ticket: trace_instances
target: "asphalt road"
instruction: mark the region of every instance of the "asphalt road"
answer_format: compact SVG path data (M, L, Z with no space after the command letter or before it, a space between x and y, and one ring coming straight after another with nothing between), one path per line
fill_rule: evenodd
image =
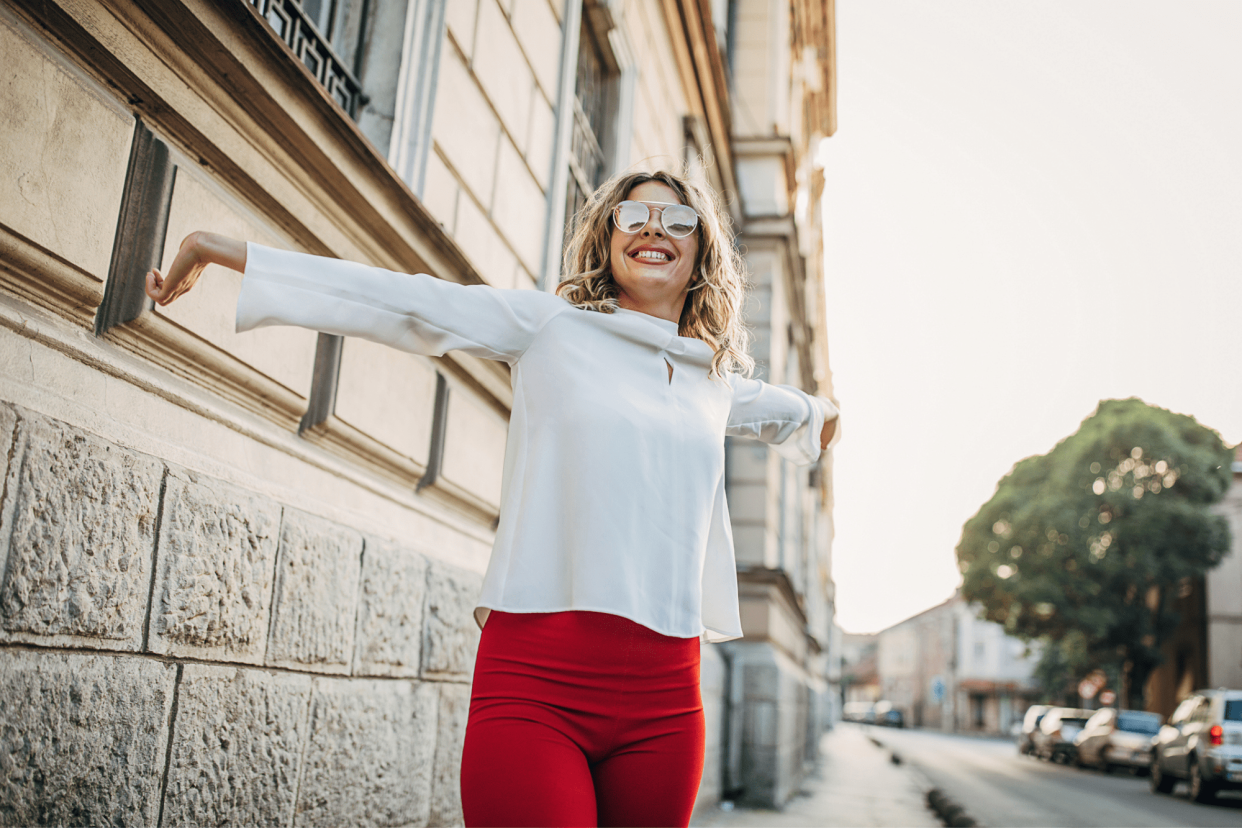
M1147 779L1122 772L1111 775L1019 756L1013 741L948 735L927 731L868 728L870 734L926 775L932 783L958 802L982 827L1003 828L1022 826L1076 827L1081 826L1235 826L1242 826L1242 794L1232 793L1219 797L1214 805L1198 805L1187 799L1185 786L1179 784L1172 795L1151 794Z

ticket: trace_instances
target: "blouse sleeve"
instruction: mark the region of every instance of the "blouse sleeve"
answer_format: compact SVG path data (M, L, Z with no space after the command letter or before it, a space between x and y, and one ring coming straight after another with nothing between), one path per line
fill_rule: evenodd
M815 462L821 454L820 439L824 422L840 416L837 407L826 398L811 396L792 386L768 384L762 381L729 374L729 381L733 391L731 408L726 430L728 436L753 438L767 443L782 456L797 463L806 464ZM840 439L841 431L839 422L828 447L834 446Z
M570 306L556 296L538 290L502 290L482 285L465 286L422 274L403 274L347 261L273 249L248 242L246 267L237 309L236 329L240 332L271 325L293 325L332 334L359 337L418 354L439 356L450 350L461 350L481 358L516 363L547 320Z

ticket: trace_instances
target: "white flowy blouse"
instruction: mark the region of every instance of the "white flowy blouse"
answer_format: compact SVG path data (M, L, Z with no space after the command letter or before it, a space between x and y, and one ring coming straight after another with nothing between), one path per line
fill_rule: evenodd
M547 292L460 285L425 275L409 275L344 261L250 245L235 325L239 332L272 325L293 325L333 334L363 338L417 354L438 356L455 349L511 365L513 400L504 462L500 521L475 616L481 627L491 609L515 613L590 610L623 616L667 636L723 641L742 636L731 530L725 495L725 435L758 438L792 461L810 463L819 458L822 423L838 415L833 403L792 388L727 374L725 378L709 378L713 350L700 340L678 336L676 323L627 309L611 314L582 310Z

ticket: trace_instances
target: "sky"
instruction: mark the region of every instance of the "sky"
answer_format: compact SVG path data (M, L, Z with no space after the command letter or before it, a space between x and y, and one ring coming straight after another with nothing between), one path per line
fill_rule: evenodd
M1017 460L1048 451L1093 412L1100 399L1132 397L1194 417L1233 445L1242 441L1242 18L1242 2L939 0L837 0L838 132L820 147L825 170L825 270L831 362L844 432L834 458L836 622L850 632L875 632L947 599L960 582L953 553L964 522L977 511Z

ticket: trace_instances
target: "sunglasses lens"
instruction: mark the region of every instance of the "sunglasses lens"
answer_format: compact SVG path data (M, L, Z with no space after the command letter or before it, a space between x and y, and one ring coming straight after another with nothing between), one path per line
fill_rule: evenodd
M641 230L648 220L649 212L647 206L641 203L630 201L623 201L618 206L614 214L617 227L623 232L632 234Z
M664 208L662 215L664 229L670 235L676 237L683 237L688 235L696 228L698 221L698 215L690 206L673 205Z

